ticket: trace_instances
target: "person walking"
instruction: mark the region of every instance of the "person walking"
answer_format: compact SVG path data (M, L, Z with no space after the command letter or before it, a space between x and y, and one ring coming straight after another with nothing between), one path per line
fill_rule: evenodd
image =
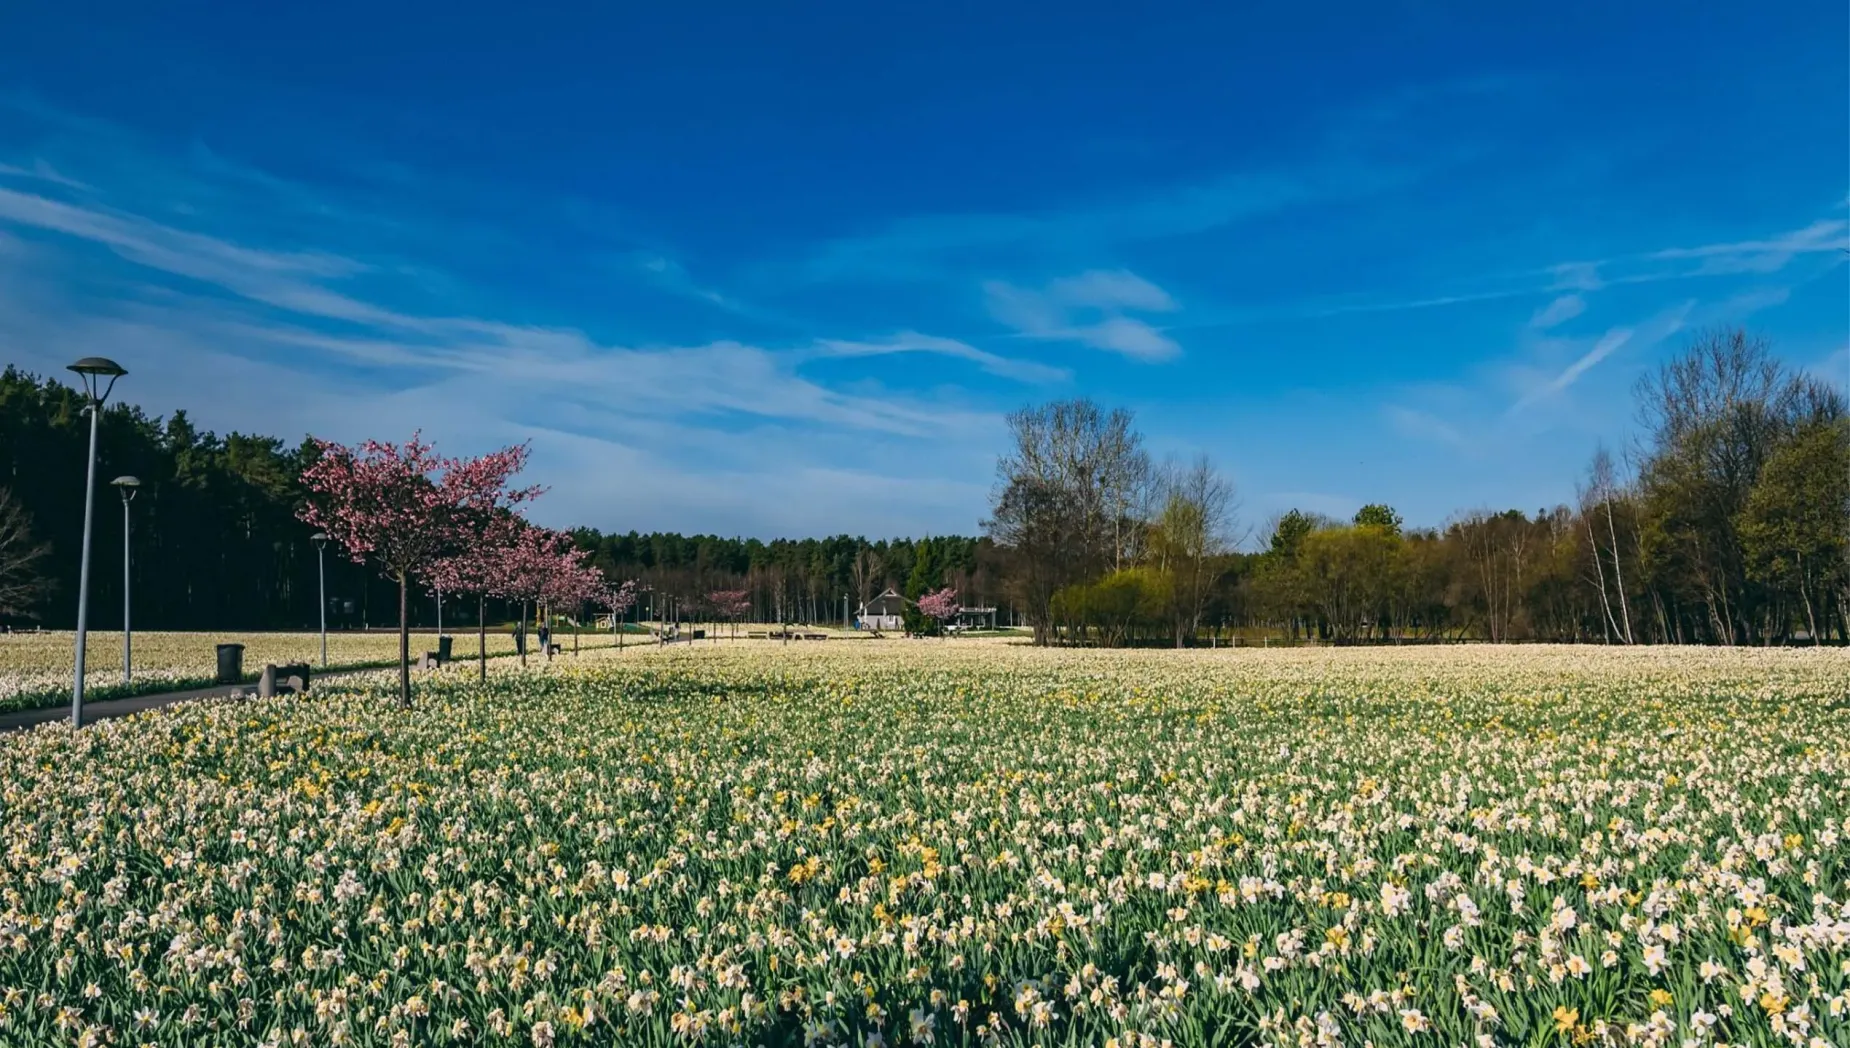
M546 657L550 659L552 654L551 643L551 634L548 622L542 621L538 628L538 641Z

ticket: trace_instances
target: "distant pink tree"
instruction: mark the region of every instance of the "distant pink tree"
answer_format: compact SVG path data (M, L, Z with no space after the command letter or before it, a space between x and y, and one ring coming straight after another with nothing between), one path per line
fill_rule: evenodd
M736 640L737 624L751 609L750 591L746 590L718 590L707 594L707 601L721 619L732 623L732 637Z
M960 612L961 608L956 599L956 590L951 587L946 587L938 591L922 594L916 603L920 613L936 621L940 629Z
M585 606L608 591L608 585L601 571L589 563L589 554L575 548L567 547L546 583L546 601L550 609L571 608L574 644L573 655L579 653L579 632Z
M367 441L353 448L320 439L314 442L318 455L300 477L309 495L298 515L305 523L322 530L357 563L370 561L399 586L400 706L410 707L408 592L410 579L465 545L472 530L502 510L508 510L539 494L539 488L510 489L509 483L525 464L529 449L522 444L473 459L444 458L416 433L403 445Z
M631 579L614 588L606 588L599 598L599 602L611 611L613 631L616 635L618 648L623 646L623 625L628 612L636 605L639 595L639 587L636 580Z
M554 580L560 571L570 546L570 538L563 533L535 526L522 527L504 551L495 596L521 602L519 632L524 636L527 631L527 609L530 604L539 612L547 599L556 593ZM522 665L527 664L524 642L521 647Z
M433 562L423 574L426 580L441 591L476 595L478 599L478 662L480 679L486 681L485 601L489 595L498 595L503 586L509 552L526 522L512 513L498 513L492 515L452 553Z

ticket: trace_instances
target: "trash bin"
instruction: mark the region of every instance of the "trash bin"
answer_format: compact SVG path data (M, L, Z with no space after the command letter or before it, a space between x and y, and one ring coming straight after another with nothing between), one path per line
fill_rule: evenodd
M439 636L438 658L440 663L447 663L452 660L452 653L454 637L447 635Z
M240 683L242 679L242 658L245 645L234 643L216 645L217 661L217 670L216 683L223 685Z

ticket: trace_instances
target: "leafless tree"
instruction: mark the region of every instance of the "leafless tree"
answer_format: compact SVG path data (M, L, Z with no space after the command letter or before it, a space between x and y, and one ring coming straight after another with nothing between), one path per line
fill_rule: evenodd
M1175 641L1177 648L1198 631L1202 610L1221 572L1218 565L1230 546L1236 508L1233 484L1217 472L1205 455L1187 467L1171 467L1162 471L1163 502L1153 530L1157 565L1173 577L1172 601Z
M863 546L857 552L851 564L851 575L857 602L863 606L873 595L873 587L879 582L883 566L881 559L871 547Z
M1086 398L1019 410L1008 417L1015 447L998 461L997 485L986 531L1015 560L1019 597L1042 644L1051 636L1051 594L1061 586L1131 562L1142 540L1144 514L1140 499L1148 493L1151 466L1127 410L1106 411Z
M1657 525L1656 561L1675 566L1704 605L1713 639L1726 645L1764 638L1768 594L1749 580L1739 523L1764 464L1815 398L1807 396L1812 383L1787 372L1773 355L1769 343L1739 330L1718 329L1698 335L1681 354L1637 385L1640 419L1652 443L1639 479L1642 494Z
M1622 561L1612 507L1616 485L1611 457L1603 446L1597 449L1590 465L1586 485L1580 489L1580 515L1588 537L1602 611L1609 630L1629 645L1635 642L1624 579ZM1614 617L1608 593L1601 547L1596 532L1595 519L1603 513L1608 544L1607 551L1611 558L1619 615Z

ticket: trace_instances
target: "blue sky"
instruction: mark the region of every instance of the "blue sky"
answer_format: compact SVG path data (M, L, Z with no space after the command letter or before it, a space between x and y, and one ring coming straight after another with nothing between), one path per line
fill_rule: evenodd
M1236 481L1250 526L1293 505L1339 515L1384 500L1421 525L1476 506L1536 508L1566 499L1596 443L1627 444L1632 383L1703 327L1740 324L1766 335L1793 366L1849 380L1850 14L1833 3L1641 4L1064 5L388 5L25 5L0 34L0 360L50 373L75 356L104 352L131 368L120 392L161 414L182 407L217 429L400 439L417 427L455 453L532 439L543 522L755 534L973 532L984 512L1007 410L1077 394L1133 409L1158 456L1208 454Z

